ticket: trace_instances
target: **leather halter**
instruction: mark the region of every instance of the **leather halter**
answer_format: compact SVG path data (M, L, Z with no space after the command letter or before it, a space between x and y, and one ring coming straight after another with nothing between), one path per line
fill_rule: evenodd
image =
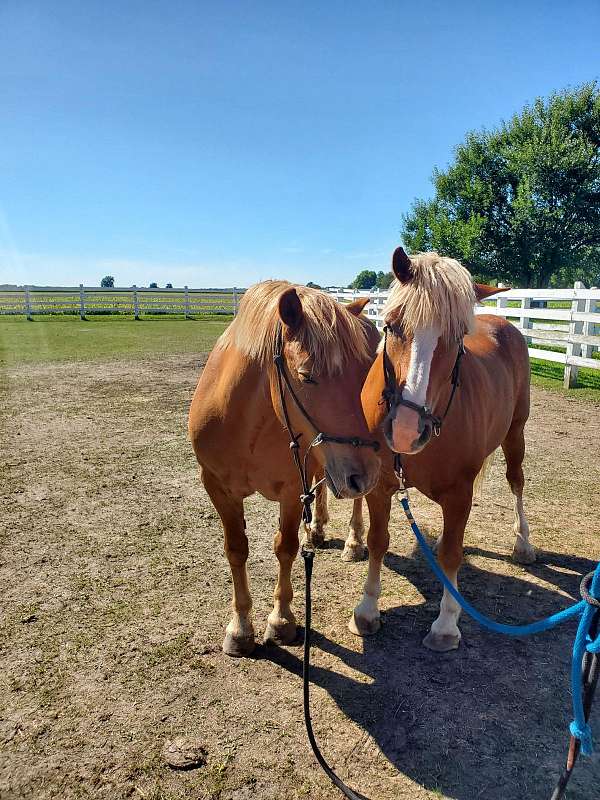
M331 435L321 431L298 397L293 387L287 371L283 354L283 329L281 323L278 323L274 348L274 362L276 367L279 398L285 422L285 426L290 436L290 446L295 464L298 470L302 485L302 492L300 499L303 505L303 520L308 525L312 520L312 511L311 506L315 499L315 491L325 478L311 487L308 479L307 460L312 448L323 443L348 444L354 447L371 447L376 453L380 448L379 442L372 440L365 440L359 437L348 437ZM299 439L302 434L295 434L291 425L285 395L286 387L297 408L315 432L315 437L310 443L301 462L299 453Z
M387 354L387 337L389 332L393 335L397 335L392 328L386 325L384 329L383 360L384 385L382 396L389 413L401 405L405 406L417 412L421 421L425 423L429 422L432 426L433 431L436 436L440 436L442 424L448 413L459 384L459 376L461 359L465 353L464 342L462 338L458 343L458 351L450 378L452 387L450 396L442 416L436 416L426 404L420 405L404 398L403 391L398 385L394 369Z

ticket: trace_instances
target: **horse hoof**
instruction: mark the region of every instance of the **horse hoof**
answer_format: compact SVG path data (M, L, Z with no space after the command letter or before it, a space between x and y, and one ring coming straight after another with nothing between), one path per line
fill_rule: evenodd
M443 653L458 649L460 642L460 634L438 634L430 631L423 640L423 645L431 651Z
M364 560L366 554L366 550L365 546L361 544L355 545L350 545L346 544L341 556L341 560L347 562L358 562Z
M512 560L519 564L527 565L532 564L536 561L536 553L534 548L531 545L527 548L522 548L518 549L514 546L512 553Z
M250 655L253 651L255 647L255 638L253 633L241 636L234 636L231 632L226 632L222 648L224 653L229 656L238 658Z
M289 621L285 621L280 624L275 625L268 621L263 640L263 644L289 645L295 642L297 638L297 627L295 622Z
M380 615L371 620L365 618L357 615L354 611L348 624L349 629L354 635L361 636L369 636L373 635L379 631L381 627L381 622Z
M325 545L325 537L324 533L322 529L312 529L311 527L310 533L305 536L303 542L313 546L314 547L323 548Z

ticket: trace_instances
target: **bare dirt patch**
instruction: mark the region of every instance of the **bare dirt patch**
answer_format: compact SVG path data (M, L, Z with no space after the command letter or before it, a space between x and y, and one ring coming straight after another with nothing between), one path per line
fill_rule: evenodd
M302 723L300 647L260 649L254 659L231 660L221 655L220 646L229 609L230 581L218 518L200 485L185 431L187 409L200 367L199 359L181 356L161 360L24 367L5 377L2 398L2 550L0 565L2 619L0 697L0 797L5 798L117 798L242 800L246 798L338 798L310 754ZM463 642L457 652L439 657L421 647L420 641L437 612L440 590L413 545L409 529L395 509L391 547L384 572L384 627L375 637L363 641L351 635L345 626L366 574L366 563L341 563L340 556L350 505L333 504L329 548L318 555L315 568L313 721L324 752L345 779L370 798L546 799L565 755L570 708L568 669L573 625L528 640L499 638L462 619ZM467 530L466 562L461 574L462 590L483 610L506 621L528 621L564 607L577 597L579 577L600 557L597 460L600 446L599 407L534 389L532 419L528 427L527 508L539 561L526 569L510 562L512 508L499 457ZM258 631L265 627L276 568L271 546L278 508L257 497L247 502L251 577ZM165 741L191 736L206 748L206 764L195 770L173 771L160 757ZM598 798L600 758L581 759L569 797ZM441 516L433 505L413 493L414 515L434 535ZM295 571L299 618L303 600L300 564ZM600 715L596 708L593 721L600 741Z

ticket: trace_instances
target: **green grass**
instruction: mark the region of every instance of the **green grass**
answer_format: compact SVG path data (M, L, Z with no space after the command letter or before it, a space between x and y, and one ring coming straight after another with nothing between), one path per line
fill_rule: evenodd
M135 321L130 317L95 317L82 321L75 317L57 317L39 317L30 322L21 317L0 318L0 366L9 366L21 363L42 363L68 361L98 361L116 359L125 357L136 358L175 353L200 353L209 351L231 320L229 316L207 317L190 320L170 317L150 318Z
M532 384L545 388L559 391L570 397L575 397L600 403L600 371L580 368L578 375L578 386L567 390L563 388L563 378L564 368L562 364L535 359L531 359Z
M21 317L0 317L0 368L25 363L43 363L71 361L99 361L123 358L139 358L176 353L200 353L209 351L218 337L231 321L231 317L219 316L188 320L173 317L145 318L136 322L130 317L95 317L82 321L75 317L38 317L31 323ZM532 384L563 392L563 367L559 364L532 359ZM600 372L582 368L579 372L580 386L568 391L569 396L574 396L600 403Z

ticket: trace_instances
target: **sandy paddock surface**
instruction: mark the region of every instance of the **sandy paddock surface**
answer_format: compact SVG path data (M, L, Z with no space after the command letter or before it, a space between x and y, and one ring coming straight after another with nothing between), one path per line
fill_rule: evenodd
M258 649L255 659L231 660L219 650L229 610L230 584L219 522L200 484L185 430L187 409L202 360L185 355L156 360L22 367L9 374L2 391L2 543L0 575L2 613L0 711L0 798L120 798L224 800L338 798L311 755L302 724L300 647ZM323 751L345 780L373 800L447 797L455 800L546 799L565 756L570 708L568 668L574 625L531 639L499 638L463 618L461 649L441 657L422 648L421 639L436 614L440 593L396 509L383 576L384 628L373 638L360 640L345 626L366 574L366 563L346 564L339 560L350 504L332 504L331 543L316 559L314 586L314 659L313 720ZM512 544L512 509L500 455L468 526L466 558L460 582L466 596L486 612L509 622L528 621L567 606L578 594L579 575L590 570L600 554L597 463L600 446L600 409L594 404L535 389L528 438L526 507L540 560L530 568L514 565L508 557ZM262 633L270 607L276 563L270 547L278 508L257 497L247 502L251 578L257 633ZM182 734L199 737L207 750L206 765L192 771L174 772L160 758L164 741ZM580 760L569 797L590 800L600 795L600 756ZM438 508L413 493L414 514L432 536L440 530ZM302 617L302 576L299 562L295 571L297 617ZM600 742L600 700L592 718Z

